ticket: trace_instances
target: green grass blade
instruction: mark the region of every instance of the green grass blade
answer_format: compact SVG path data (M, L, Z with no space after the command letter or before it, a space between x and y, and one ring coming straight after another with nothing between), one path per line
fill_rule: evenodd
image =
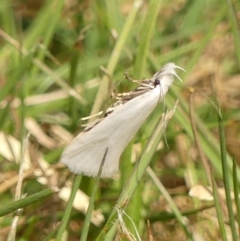
M189 1L186 7L187 9L187 11L185 15L184 13L184 18L182 22L181 27L183 29L188 29L192 27L195 27L198 22L199 19L202 13L203 10L204 12L205 5L207 1L203 0L201 1L197 0L199 1Z
M235 221L233 209L233 204L231 198L231 187L230 182L229 170L227 162L227 158L226 154L227 152L226 147L226 143L224 129L223 125L222 112L222 111L219 105L218 116L219 127L221 152L222 166L223 178L227 205L229 218L232 236L232 237L234 241L238 241L239 240L238 237L235 224Z
M238 226L238 234L240 238L240 201L239 194L240 196L239 188L238 175L237 168L236 159L234 156L233 161L233 181L234 193L236 208L236 215L237 219L236 219Z
M185 68L187 71L192 69L199 59L203 52L206 46L210 41L216 28L220 22L224 17L226 13L226 11L225 6L220 6L220 8L215 15L212 22L211 22L207 31L205 34L204 38L202 40L199 44L198 48L194 51L194 55L192 56L188 62L187 66L185 66ZM186 75L185 76L189 73L186 73L182 75Z
M34 57L34 51L32 51L26 56L18 56L22 58L18 65L12 69L9 70L8 79L7 83L1 88L0 93L0 100L2 100L10 93L12 93L13 94L16 87L19 81L25 73L30 67L32 63L32 61Z
M76 175L75 178L74 183L73 181L72 191L66 207L62 218L61 224L58 230L56 237L56 241L61 241L64 233L67 228L67 226L69 222L70 217L73 203L76 193L79 188L82 179L82 175Z
M216 209L218 222L221 235L222 240L224 241L228 241L226 232L224 222L222 211L221 205L220 204L220 200L218 194L218 188L214 179L212 172L211 173L212 183L213 191L214 201Z
M138 49L136 55L136 60L134 64L133 71L133 77L142 78L144 73L145 73L146 64L149 48L150 42L156 22L156 18L159 11L160 7L162 1L158 0L151 0L148 8L147 15L142 26L142 28L139 35L140 35L140 41L138 47Z
M75 49L72 49L72 57L70 63L70 74L69 78L70 86L74 89L75 86L77 81L77 69L79 65L79 61L80 55ZM75 130L78 124L79 118L78 114L76 110L79 103L74 99L76 98L70 98L69 103L69 110L71 118L72 124L72 130Z
M3 216L13 212L30 205L34 203L42 200L47 197L48 197L58 192L59 190L56 188L52 188L50 189L46 189L35 194L30 195L25 198L23 198L19 200L6 205L0 208L0 216Z
M48 46L50 40L51 40L60 18L62 9L65 1L63 0L54 0L52 1L47 1L45 5L44 5L39 13L30 26L25 37L24 46L28 49L32 47L41 40L42 42L43 40L43 45Z
M185 221L184 220L180 211L165 188L159 180L156 175L152 170L153 169L148 168L147 171L153 182L154 182L158 189L162 194L166 200L179 223L182 227L185 233L188 238L188 239L193 241L193 239L192 235L188 229L188 228Z
M120 5L118 1L111 1L105 0L106 6L107 6L108 24L110 29L113 30L117 30L117 32L120 32L122 27L122 14L121 16L119 9L120 11Z
M96 178L95 184L93 188L92 194L90 198L89 204L85 219L83 227L81 236L80 241L85 241L87 240L87 236L89 231L89 228L91 220L91 216L94 209L94 205L95 197L97 193L99 185L101 173L102 173L102 169L106 158L108 150L108 148L107 148L102 159L101 164L99 168L98 174Z
M228 11L228 16L230 23L232 32L234 39L235 49L235 53L237 57L238 61L238 65L240 68L240 33L239 24L237 19L238 19L236 11L234 7L234 4L237 5L237 1L235 4L232 0L225 0L226 7Z

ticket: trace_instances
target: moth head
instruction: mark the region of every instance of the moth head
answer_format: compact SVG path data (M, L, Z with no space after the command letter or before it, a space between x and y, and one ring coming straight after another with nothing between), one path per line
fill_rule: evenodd
M165 65L164 65L161 71L161 75L171 75L175 76L182 82L181 78L177 75L176 70L177 69L179 69L186 72L186 70L182 68L181 67L176 65L173 63L169 63Z
M153 81L155 86L160 84L161 83L161 79L165 76L169 76L172 79L173 76L175 76L182 82L181 78L177 75L176 70L177 69L179 69L185 71L184 69L178 66L173 63L167 63L169 64L165 64L162 69L155 74L153 78Z

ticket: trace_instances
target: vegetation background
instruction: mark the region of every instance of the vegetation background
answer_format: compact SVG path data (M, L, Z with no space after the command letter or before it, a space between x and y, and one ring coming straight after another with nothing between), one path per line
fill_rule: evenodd
M239 240L240 211L238 166L239 162L240 110L240 36L239 32L240 2L232 0L176 0L172 1L110 0L89 1L65 0L13 1L1 0L0 9L0 143L0 240L159 240L163 241L178 240ZM121 173L112 179L101 180L73 175L58 162L63 149L83 128L81 118L96 113L110 104L112 90L119 92L132 90L136 86L123 78L126 72L135 79L149 78L167 62L173 62L188 71L179 73L184 83L176 80L164 102L157 107L122 155L120 166ZM161 115L167 110L172 110L177 100L179 101L175 112L166 129L162 127ZM152 142L149 155L144 147L149 145L149 138ZM213 186L213 192L203 188Z

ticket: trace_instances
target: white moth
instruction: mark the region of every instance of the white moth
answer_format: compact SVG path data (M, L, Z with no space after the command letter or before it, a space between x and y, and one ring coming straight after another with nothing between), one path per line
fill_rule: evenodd
M173 77L176 76L181 81L175 70L178 69L185 70L173 63L168 63L150 79L142 81L139 87L131 92L123 94L119 94L117 97L118 100L113 107L108 109L106 112L106 117L98 122L91 128L86 128L85 132L79 134L69 145L62 154L61 161L68 166L71 171L75 173L94 177L97 176L102 160L106 150L108 148L105 160L102 168L101 177L112 177L118 170L120 156L130 141L139 129L145 120L152 112L158 103L162 101L173 81Z

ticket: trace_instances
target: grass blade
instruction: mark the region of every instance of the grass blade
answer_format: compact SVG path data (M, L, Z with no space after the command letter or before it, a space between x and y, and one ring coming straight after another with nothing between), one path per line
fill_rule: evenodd
M233 204L232 202L230 193L231 193L231 187L229 180L230 180L230 176L228 174L229 171L227 163L227 158L226 154L227 152L226 147L226 143L224 129L223 125L222 112L222 111L219 105L218 114L219 129L220 135L221 156L222 164L222 168L224 185L226 197L227 206L228 210L230 225L231 229L232 237L234 241L238 241L239 240L238 237L235 224L235 220L233 210Z
M72 191L66 207L62 218L61 224L58 230L56 237L56 241L60 241L63 239L61 239L67 227L70 217L73 203L76 193L79 188L82 179L82 175L76 175L75 178L72 188Z
M43 200L43 199L56 193L59 190L56 188L50 188L52 189L47 189L42 191L35 194L30 195L25 198L23 198L19 200L4 206L0 208L0 216L3 216L13 212L17 210L25 207L39 201Z
M151 0L149 4L149 6L146 17L144 23L140 32L140 36L141 36L138 48L136 55L136 60L134 64L133 70L133 77L135 77L142 78L144 73L145 73L146 62L148 54L150 42L150 40L152 36L154 27L156 23L156 18L159 11L160 7L162 1L158 0Z
M211 171L212 184L214 200L215 205L216 209L218 222L222 240L224 241L228 241L226 232L224 223L222 211L220 203L220 199L218 195L217 186L212 173Z

